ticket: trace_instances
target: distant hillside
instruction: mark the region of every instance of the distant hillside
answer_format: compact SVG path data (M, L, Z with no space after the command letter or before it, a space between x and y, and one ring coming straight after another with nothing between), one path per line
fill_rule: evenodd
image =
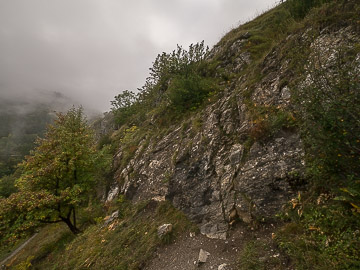
M66 97L59 93L55 92L45 92L43 93L37 93L37 97L33 96L30 98L19 97L15 98L4 94L0 95L0 177L11 174L15 171L16 166L29 152L34 146L34 141L37 136L42 136L45 130L46 125L52 122L55 115L55 111L64 111L72 105L71 101Z

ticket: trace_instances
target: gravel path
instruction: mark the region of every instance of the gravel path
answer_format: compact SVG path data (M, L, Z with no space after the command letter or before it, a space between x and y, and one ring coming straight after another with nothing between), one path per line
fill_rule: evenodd
M15 250L0 263L0 267L4 268L6 264L6 262L13 258L15 256L28 244L36 237L38 233L35 233L32 237L27 240L19 247Z
M239 253L247 241L259 237L271 237L271 233L269 229L265 229L253 231L245 225L239 225L231 231L227 240L210 239L200 234L191 237L190 235L183 235L177 239L174 243L160 247L155 253L154 258L142 269L147 270L182 270L205 269L211 269L218 270L219 265L223 264L227 264L229 269L235 269L234 265L238 259ZM210 253L206 263L198 266L197 264L200 248Z

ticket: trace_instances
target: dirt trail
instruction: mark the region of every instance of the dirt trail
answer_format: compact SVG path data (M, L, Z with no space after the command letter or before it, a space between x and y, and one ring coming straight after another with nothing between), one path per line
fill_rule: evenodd
M1 270L2 269L5 267L6 263L7 262L17 255L20 251L28 245L38 234L39 233L35 233L34 235L27 240L20 246L15 250L0 263Z
M218 267L222 264L226 264L229 266L225 270L236 269L235 264L239 257L239 253L247 242L251 240L267 239L271 239L271 234L274 228L266 227L255 231L244 224L240 224L230 232L228 239L224 240L214 239L210 239L200 234L192 237L189 235L183 235L177 239L174 243L162 247L157 250L154 257L143 269L146 270L178 270L211 269L218 270ZM200 248L210 253L206 263L198 266L197 264Z

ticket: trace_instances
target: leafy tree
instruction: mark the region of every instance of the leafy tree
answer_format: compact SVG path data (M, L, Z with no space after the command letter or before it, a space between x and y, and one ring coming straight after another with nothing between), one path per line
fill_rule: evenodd
M165 94L174 78L187 78L190 76L204 76L200 72L200 68L203 63L205 58L209 51L209 48L204 46L204 41L199 43L190 45L188 50L183 49L182 47L178 45L176 50L171 53L163 53L158 55L153 64L153 66L150 70L150 75L146 80L145 85L140 89L139 100L143 103L151 108L156 107L163 101L168 102ZM197 93L193 93L196 97Z
M131 91L126 90L116 96L115 95L115 100L111 102L112 107L112 111L114 114L117 124L121 125L125 123L136 111L134 105L137 100L137 98L136 94Z
M100 164L93 135L83 115L82 108L72 108L65 114L59 113L53 125L49 125L44 138L37 140L37 146L20 166L24 174L16 181L20 192L12 194L8 199L2 199L0 209L0 231L9 230L15 233L23 232L42 223L51 223L64 222L74 234L79 232L76 222L76 209L87 200L95 182L94 176L97 169L95 165Z

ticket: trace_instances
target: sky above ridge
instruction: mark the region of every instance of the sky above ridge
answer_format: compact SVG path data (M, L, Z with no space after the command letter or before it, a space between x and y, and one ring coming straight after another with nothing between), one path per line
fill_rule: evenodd
M116 95L124 90L135 90L143 85L157 53L173 51L178 43L186 49L190 44L204 40L206 45L213 46L232 28L253 18L258 14L274 6L278 1L270 0L134 0L0 0L0 99L30 99L35 100L47 92L58 92L88 107L104 112L110 110L110 102Z

